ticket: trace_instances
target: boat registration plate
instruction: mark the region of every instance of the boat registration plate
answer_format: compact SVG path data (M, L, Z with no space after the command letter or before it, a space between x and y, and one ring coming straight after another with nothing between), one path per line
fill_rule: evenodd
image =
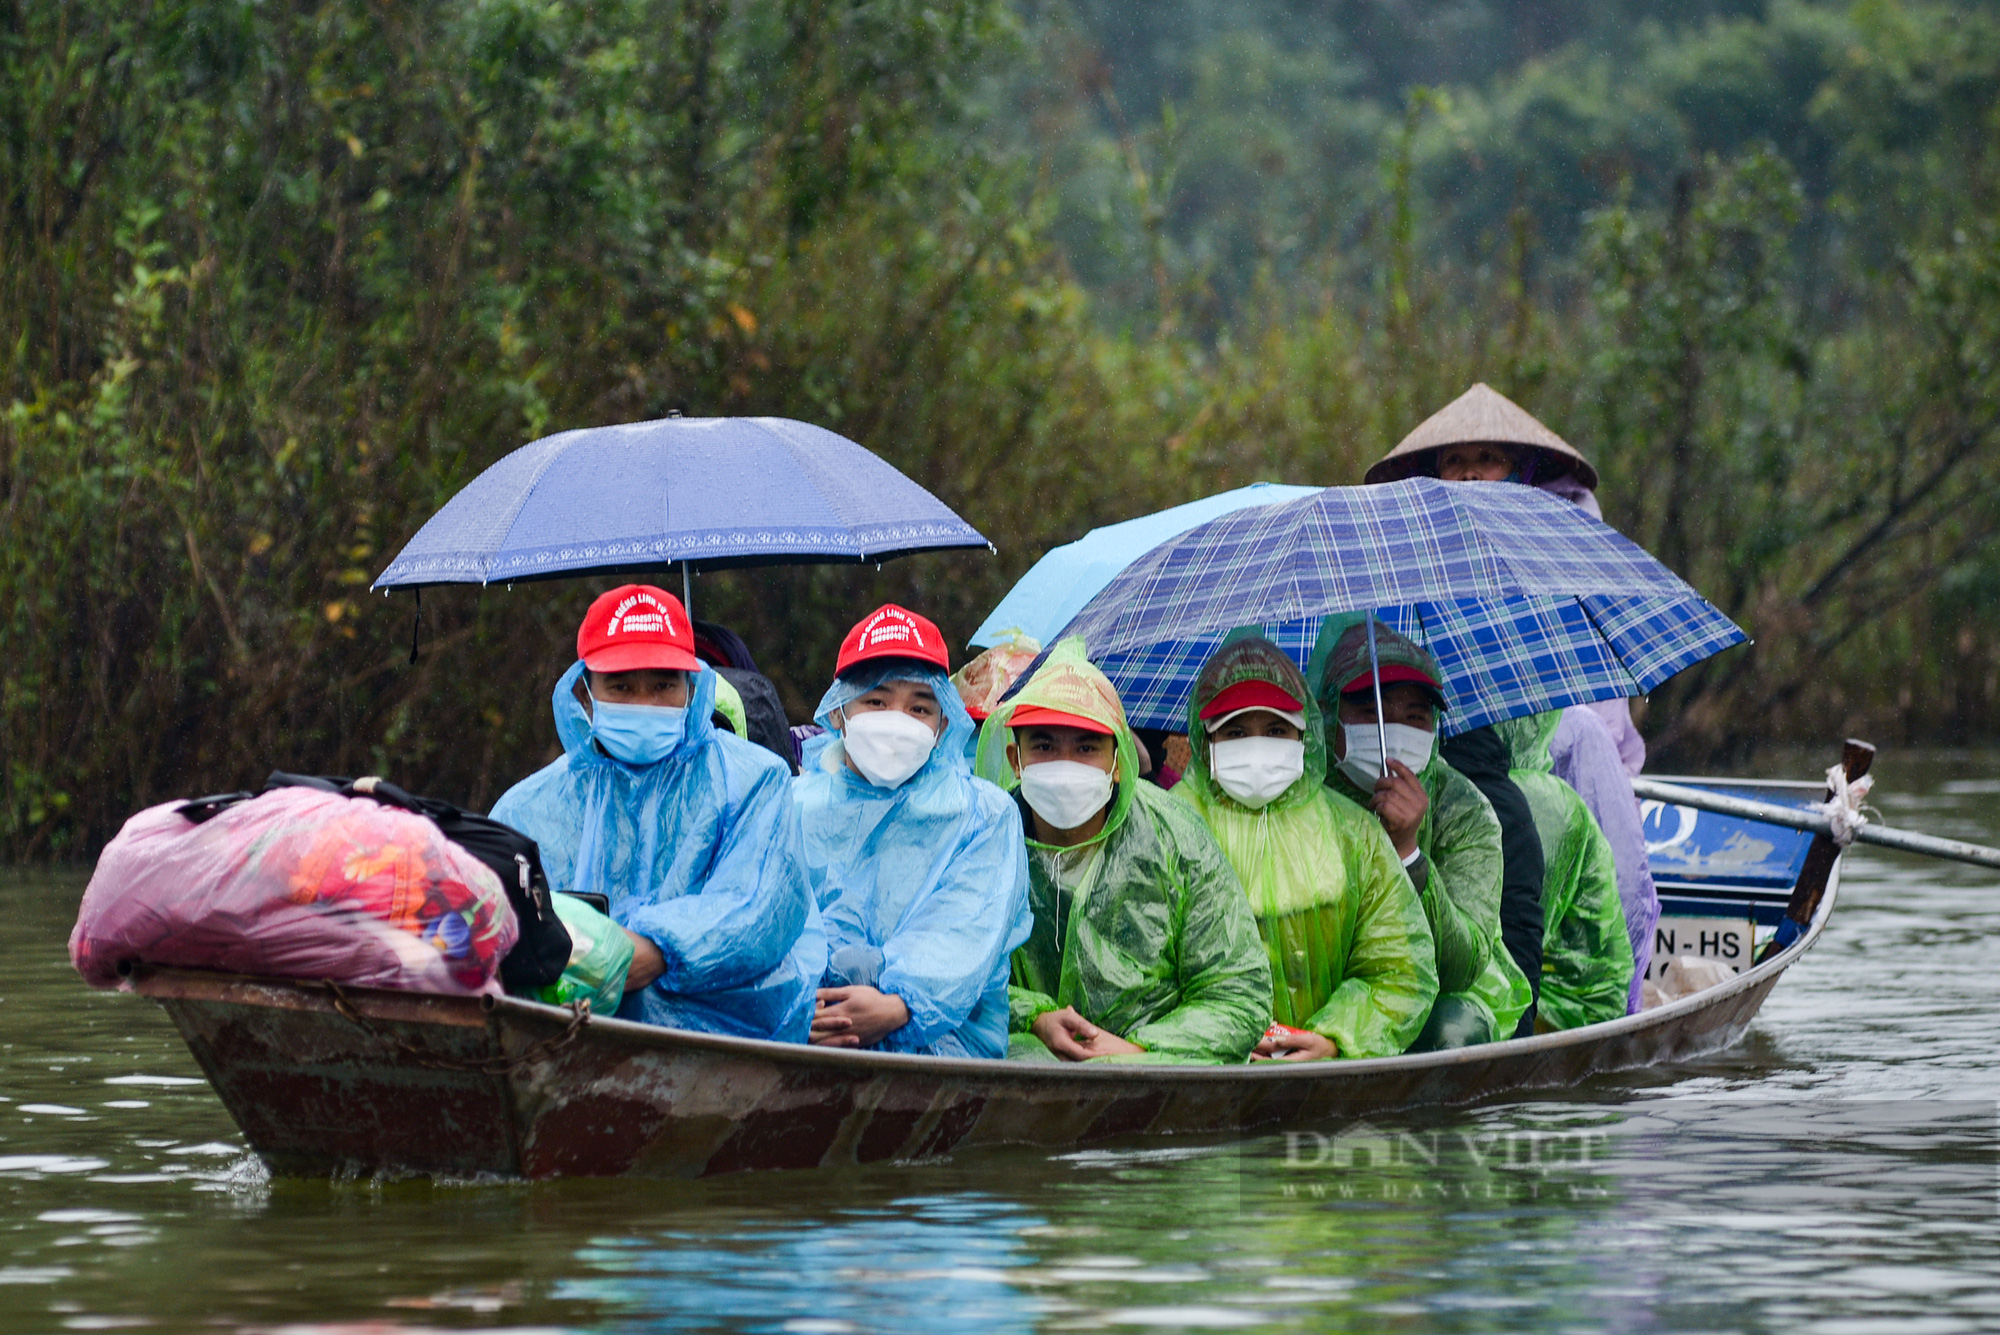
M1739 974L1753 963L1755 947L1754 923L1745 918L1682 917L1662 916L1657 922L1653 955L1645 976L1646 980L1657 982L1674 959L1689 955L1718 961Z

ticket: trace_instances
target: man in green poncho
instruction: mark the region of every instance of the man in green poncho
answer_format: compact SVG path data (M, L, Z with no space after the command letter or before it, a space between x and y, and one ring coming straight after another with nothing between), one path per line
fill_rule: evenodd
M1140 780L1135 744L1114 687L1086 658L1081 639L1060 642L1020 693L997 708L982 729L976 772L1018 794L1030 852L1031 935L1013 954L1009 1055L1028 1059L1241 1062L1269 1024L1270 974L1244 894L1229 864L1194 814L1162 790Z
M1625 1016L1634 965L1611 847L1578 793L1553 775L1550 742L1562 716L1557 711L1508 720L1494 726L1513 757L1512 779L1527 798L1543 848L1546 870L1543 888L1544 950L1537 1026L1545 1031L1567 1029Z
M1319 708L1298 668L1269 640L1250 636L1227 643L1203 668L1190 703L1191 766L1172 796L1192 803L1227 855L1247 893L1272 964L1274 1015L1282 1028L1259 1044L1259 1055L1294 1060L1379 1057L1401 1053L1419 1036L1437 994L1436 948L1423 908L1381 825L1367 809L1325 787L1326 745Z
M1370 669L1366 626L1355 618L1329 618L1322 628L1309 673L1327 716L1328 787L1376 813L1421 899L1435 942L1440 996L1411 1051L1431 1051L1509 1038L1533 998L1528 982L1501 939L1503 856L1501 827L1485 795L1437 753L1437 713L1446 707L1439 666L1428 651L1384 625L1375 626L1385 727L1378 734L1374 673ZM1386 767L1381 757L1383 734L1389 741Z

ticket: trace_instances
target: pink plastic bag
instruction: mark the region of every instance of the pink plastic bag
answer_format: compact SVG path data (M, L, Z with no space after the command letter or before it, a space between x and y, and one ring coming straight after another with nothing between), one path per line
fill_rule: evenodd
M178 802L150 808L133 816L102 853L83 899L69 946L74 967L94 986L114 986L121 966L136 962L455 995L494 990L498 963L515 942L519 928L497 875L421 817L374 802L306 788L284 788L229 806L198 826L177 813Z

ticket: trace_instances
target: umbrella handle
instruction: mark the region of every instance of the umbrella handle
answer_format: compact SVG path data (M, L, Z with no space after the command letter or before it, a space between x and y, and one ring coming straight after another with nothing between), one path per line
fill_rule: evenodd
M1366 615L1366 631L1378 733L1381 775L1386 778L1389 774L1387 766L1389 760L1386 742L1386 728L1383 699L1380 678L1374 613L1371 609Z

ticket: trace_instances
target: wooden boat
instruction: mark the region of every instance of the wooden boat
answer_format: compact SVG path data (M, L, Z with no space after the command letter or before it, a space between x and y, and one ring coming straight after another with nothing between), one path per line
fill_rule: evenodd
M1410 1108L1463 1103L1508 1091L1569 1086L1594 1073L1679 1062L1737 1042L1780 977L1818 940L1837 898L1838 857L1828 843L1769 826L1670 809L1647 815L1667 910L1663 942L1683 924L1718 922L1745 930L1741 961L1731 964L1723 930L1691 929L1689 954L1707 954L1738 970L1723 983L1630 1016L1585 1028L1446 1052L1372 1060L1209 1067L1025 1064L819 1048L669 1030L508 998L443 997L140 966L128 986L164 1006L252 1147L281 1175L426 1174L450 1177L703 1176L740 1171L920 1159L999 1144L1069 1147L1122 1138L1303 1126ZM1804 904L1803 934L1787 948L1753 965L1747 936ZM1813 801L1817 791L1758 786L1764 799ZM1728 790L1741 785L1682 779Z

